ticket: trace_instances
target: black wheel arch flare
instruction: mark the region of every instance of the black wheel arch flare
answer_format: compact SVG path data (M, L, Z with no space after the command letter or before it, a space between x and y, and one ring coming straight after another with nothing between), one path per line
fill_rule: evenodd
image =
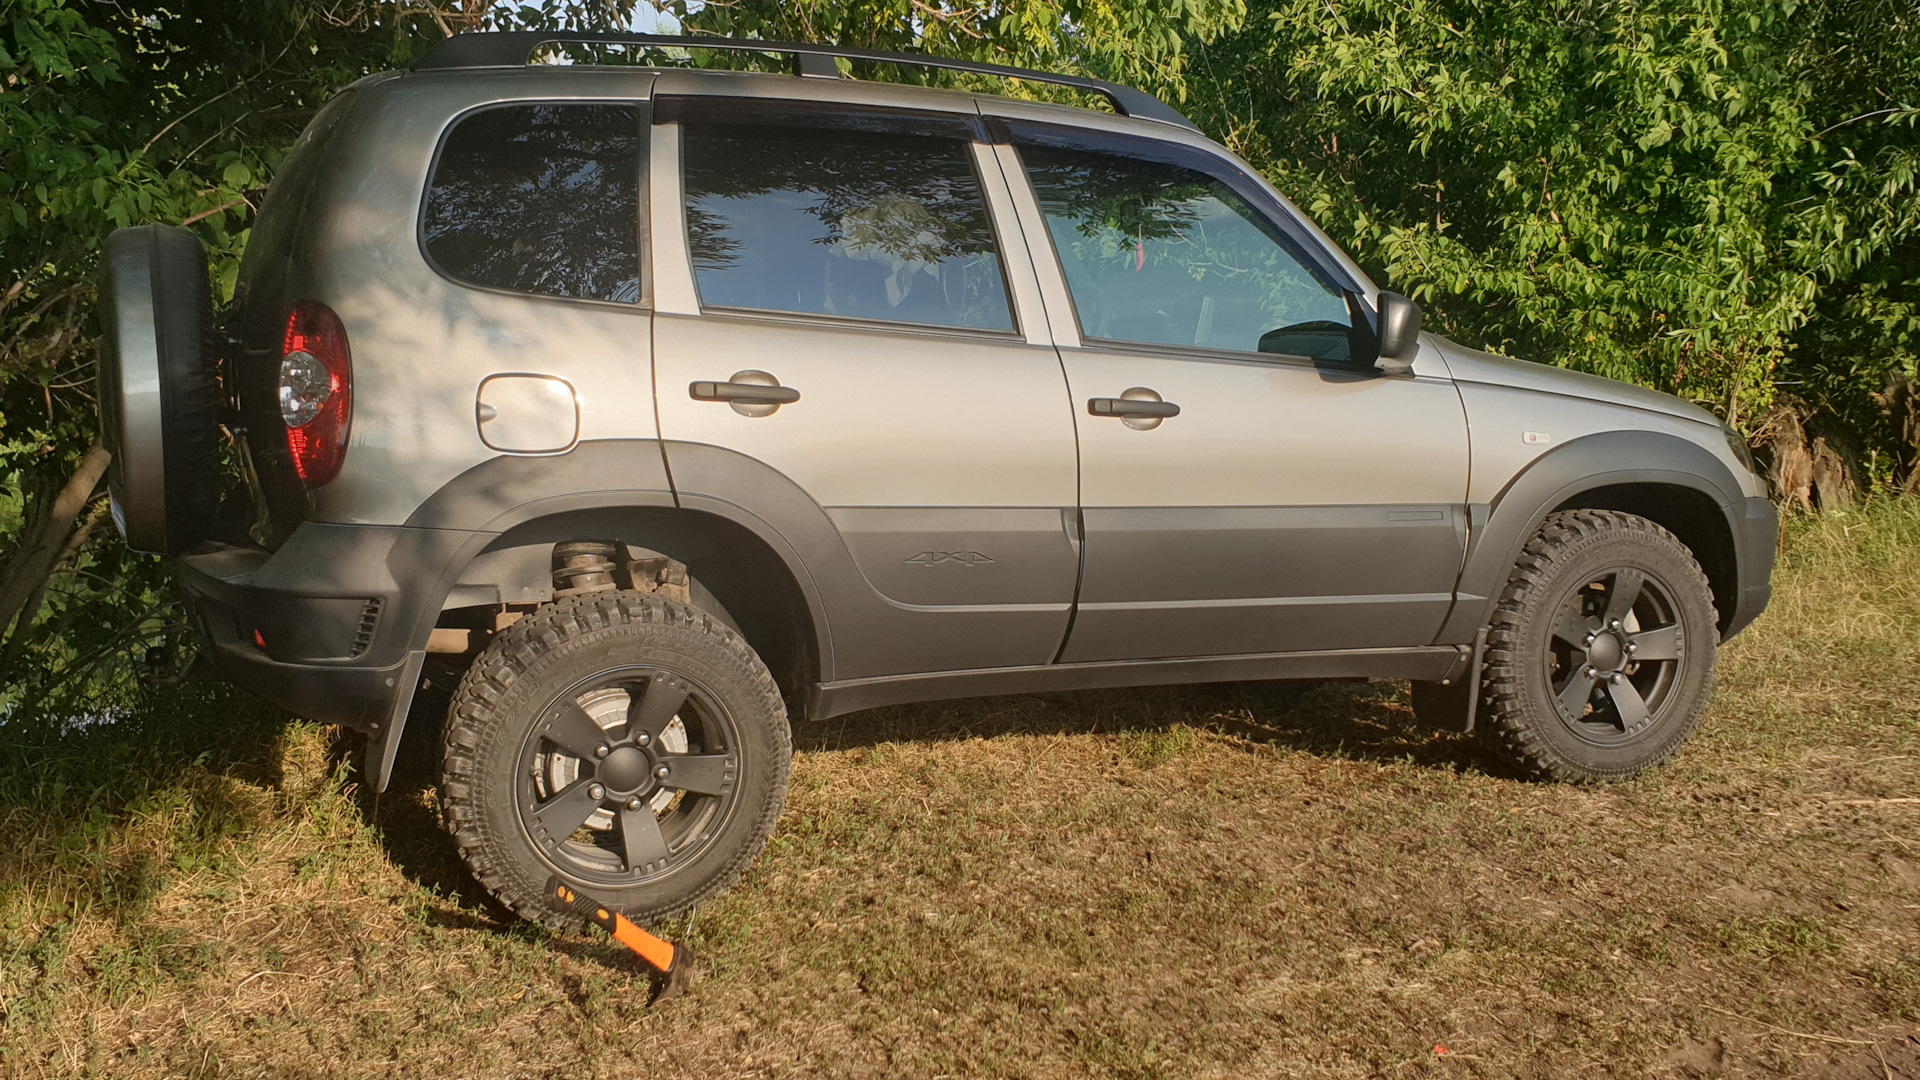
M1435 643L1466 643L1491 619L1501 588L1530 536L1552 511L1575 508L1616 509L1648 518L1670 530L1695 553L1713 588L1723 638L1733 635L1756 615L1744 601L1753 566L1771 567L1771 550L1762 559L1743 549L1751 544L1740 521L1748 498L1735 475L1717 456L1698 444L1662 431L1613 430L1580 437L1546 452L1516 476L1486 505L1469 506L1471 530L1455 603Z

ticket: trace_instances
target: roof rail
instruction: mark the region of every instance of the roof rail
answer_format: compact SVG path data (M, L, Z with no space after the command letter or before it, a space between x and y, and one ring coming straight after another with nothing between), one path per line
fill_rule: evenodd
M1119 114L1197 130L1192 121L1156 97L1137 89L1090 78L932 56L817 44L738 38L605 32L502 31L463 33L444 40L412 66L416 70L523 66L543 44L580 43L735 50L789 55L795 76L837 79L841 74L833 59L845 58L1016 78L1076 88L1104 96Z

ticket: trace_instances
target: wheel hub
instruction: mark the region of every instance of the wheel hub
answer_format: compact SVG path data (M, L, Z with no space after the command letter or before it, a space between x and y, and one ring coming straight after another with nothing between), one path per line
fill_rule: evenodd
M1601 674L1608 674L1619 668L1626 654L1624 641L1614 632L1610 630L1598 634L1588 646L1587 653L1590 666Z
M634 793L651 784L653 764L649 754L635 746L629 745L616 748L599 764L597 776L610 790L621 794Z

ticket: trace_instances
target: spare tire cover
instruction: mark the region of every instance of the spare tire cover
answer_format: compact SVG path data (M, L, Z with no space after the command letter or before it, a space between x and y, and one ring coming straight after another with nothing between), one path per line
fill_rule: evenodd
M141 552L181 554L207 538L217 506L221 393L209 344L212 312L208 260L203 244L187 229L157 224L116 230L106 242L107 279L102 290L103 338L98 377L104 443L112 455L108 474L114 519L129 547Z

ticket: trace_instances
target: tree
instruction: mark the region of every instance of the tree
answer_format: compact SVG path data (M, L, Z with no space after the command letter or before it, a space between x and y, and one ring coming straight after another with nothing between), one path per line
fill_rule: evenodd
M287 147L334 87L406 59L433 29L430 17L390 4L327 4L290 0L233 5L206 3L79 3L72 0L0 0L0 182L11 196L0 220L0 530L11 548L0 574L0 673L14 688L3 701L88 681L125 684L141 653L165 667L184 626L172 603L163 565L127 552L103 525L105 511L92 376L99 331L95 314L97 259L106 234L119 226L156 221L192 226L211 250L218 295L229 296L254 210Z
M1864 398L1889 366L1912 370L1915 61L1912 8L1876 0L1835 0L1810 6L1755 0L1668 0L1624 5L1602 0L1283 0L1255 5L1241 31L1196 52L1193 104L1204 123L1259 164L1382 278L1426 301L1439 327L1468 343L1653 386L1699 401L1736 424L1752 426L1788 384L1821 383L1817 398L1862 424Z

